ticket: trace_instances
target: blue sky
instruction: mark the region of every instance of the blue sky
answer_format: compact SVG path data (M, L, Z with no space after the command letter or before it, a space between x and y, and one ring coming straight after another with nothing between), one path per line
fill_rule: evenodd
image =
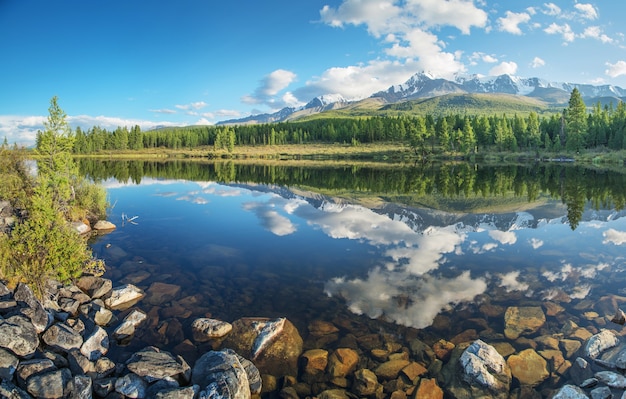
M547 1L437 0L317 0L141 1L96 1L0 0L0 138L6 136L9 141L31 145L45 118L51 97L56 95L72 126L113 128L138 124L146 130L155 126L205 124L306 103L317 95L338 93L349 99L358 99L407 80L412 74L425 70L442 77L452 77L455 73L490 75L508 74L577 83L612 84L626 88L626 26L622 22L626 12L626 2L611 0L583 1L563 0Z

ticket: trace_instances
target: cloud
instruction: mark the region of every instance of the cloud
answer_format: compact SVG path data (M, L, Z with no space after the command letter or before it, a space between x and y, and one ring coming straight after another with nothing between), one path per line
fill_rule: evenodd
M338 296L346 300L349 309L355 314L365 314L372 318L382 317L401 325L417 328L424 328L430 326L437 315L443 310L449 309L456 304L466 301L471 301L486 290L487 284L483 278L472 279L468 270L453 278L426 276L417 277L403 270L397 270L391 271L377 268L370 271L366 279L355 279L335 278L325 284L325 292L331 296Z
M242 101L248 104L264 104L269 106L272 108L281 108L285 105L282 99L275 97L278 93L288 87L296 78L296 74L290 71L282 69L277 69L266 76L262 79L259 85L252 94L243 96Z
M539 57L534 57L531 64L532 68L537 68L541 67L545 65L545 61Z
M357 26L362 24L367 26L368 32L376 37L378 37L385 32L389 31L389 25L401 15L402 9L394 5L394 1L366 0L344 0L340 6L335 8L325 5L320 12L321 21L333 27L343 27L349 24Z
M626 61L621 60L613 64L607 62L606 64L609 68L605 70L605 74L613 78L624 75L626 75Z
M508 231L506 232L498 230L492 230L488 233L490 237L504 245L512 245L516 243L517 241L517 237L515 233L516 232Z
M195 102L187 104L179 105L175 105L176 108L183 110L198 110L203 108L207 106L208 104L203 101L198 101L200 102Z
M489 72L490 75L497 76L504 74L513 75L515 75L517 71L518 65L514 62L510 61L512 62L503 62L496 66L492 68Z
M551 23L548 27L544 29L544 32L548 34L560 34L566 44L574 41L576 36L572 30L569 24L566 23L562 25L559 25L555 23Z
M606 43L610 44L615 42L614 40L602 32L601 28L597 26L591 26L586 28L580 36L583 38L592 38L601 41L602 43Z
M417 18L427 26L452 26L457 28L464 34L469 34L472 27L485 27L489 18L485 11L475 6L473 1L461 0L449 0L445 1L435 0L408 0L405 11L409 11L411 17Z
M261 222L262 226L277 236L283 236L291 234L297 230L295 226L287 217L279 214L276 210L275 204L271 202L266 203L258 202L248 202L243 204L243 209L254 212Z
M499 275L501 282L500 286L506 289L507 292L518 291L525 291L529 288L528 284L520 282L518 280L521 271L514 271L509 273Z
M528 23L532 17L527 13L515 13L510 11L506 11L505 17L498 18L497 23L498 21L499 30L502 31L521 36L522 32L519 25L523 23Z
M167 114L176 114L177 112L176 110L166 109L150 109L149 111L154 113Z
M603 244L606 244L611 243L615 245L621 245L625 243L626 243L626 232L618 231L614 229L608 229L607 231L603 232L603 236L605 239L603 240Z
M557 16L561 14L561 8L556 5L557 4L551 3L545 3L544 5L544 9L541 11L545 14L551 16Z
M588 19L593 20L598 18L598 14L596 9L595 8L592 4L586 4L578 3L573 6L579 11L579 12L581 16L585 19Z
M544 245L544 241L536 238L531 238L529 241L534 250L538 249Z

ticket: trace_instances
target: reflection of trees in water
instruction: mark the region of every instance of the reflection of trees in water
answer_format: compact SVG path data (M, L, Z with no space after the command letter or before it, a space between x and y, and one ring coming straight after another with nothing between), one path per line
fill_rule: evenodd
M140 183L143 177L186 180L270 184L316 188L325 191L344 191L388 197L392 196L415 200L422 196L435 196L446 199L526 197L529 202L544 196L562 200L567 207L569 223L574 230L580 221L587 202L596 209L605 208L623 209L626 202L626 174L609 171L601 171L574 165L548 164L488 166L466 163L433 164L391 167L387 165L379 167L355 165L343 166L301 166L266 164L242 164L231 161L210 163L206 162L124 160L116 161L81 159L79 163L81 172L97 181L114 178L122 182Z

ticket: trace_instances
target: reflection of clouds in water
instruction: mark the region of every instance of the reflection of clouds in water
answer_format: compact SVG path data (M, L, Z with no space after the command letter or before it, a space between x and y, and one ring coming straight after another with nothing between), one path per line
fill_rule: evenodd
M517 239L517 237L515 233L511 231L506 231L506 232L498 230L491 230L490 229L489 234L490 237L504 245L512 245L516 243Z
M605 237L603 244L606 244L611 243L615 245L621 245L625 243L626 243L626 232L618 231L614 229L608 229L607 231L603 232L603 237Z
M190 195L186 195L176 198L177 201L185 201L190 202L196 204L203 205L209 203L209 201L204 198L198 196Z
M562 282L564 286L556 287L543 291L544 299L549 300L554 297L559 290L568 294L571 299L583 299L587 297L591 291L591 283L581 283L580 280L585 279L591 280L595 279L599 271L605 270L611 266L608 263L590 264L578 267L575 267L568 263L564 263L560 270L555 272L551 271L543 271L542 276L552 283L557 282ZM566 284L569 282L571 285Z
M408 263L406 267L406 272L416 275L421 275L437 268L444 255L448 253L453 253L456 249L465 239L466 235L458 233L455 225L442 228L429 227L422 235L415 234L415 238L409 247L399 247L388 249L384 254L397 262L407 259Z
M156 193L152 195L158 197L165 197L163 198L172 197L178 195L178 193L176 192L171 191L167 191L167 192Z
M202 192L206 194L218 196L223 197L237 197L243 195L242 190L238 189L221 186L210 186L203 189Z
M411 327L422 328L429 327L438 313L460 302L469 301L486 290L487 284L483 278L472 279L469 270L454 278L448 278L429 276L417 277L406 270L399 270L391 271L378 268L370 271L366 280L359 279L347 280L343 278L337 278L330 281L325 285L325 291L330 295L338 295L346 300L351 311L358 314L365 314L373 318L382 316L399 324Z
M531 238L529 241L530 244L535 250L538 249L544 245L544 241L536 238Z
M276 210L276 204L271 201L266 203L256 202L248 202L243 204L243 209L245 210L254 212L261 222L262 226L277 236L282 236L294 233L297 229L288 218L279 214Z
M507 292L518 291L525 291L529 288L528 284L517 281L520 275L520 271L514 271L509 273L499 275L501 282L500 286L506 289Z
M581 284L583 285L575 286L573 290L569 295L572 299L582 299L586 298L589 294L591 290L591 286L588 284Z
M179 183L184 182L181 180L161 179L147 178L143 177L141 183L137 184L131 181L121 182L113 178L107 179L99 184L106 189L111 189L122 188L132 186L138 186L161 185L167 185Z

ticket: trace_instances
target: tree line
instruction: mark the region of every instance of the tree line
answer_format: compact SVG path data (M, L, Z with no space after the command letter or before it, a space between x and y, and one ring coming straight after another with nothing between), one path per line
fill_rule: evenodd
M137 125L131 128L119 127L111 132L96 126L87 130L76 129L73 151L78 154L87 154L102 151L135 150L160 148L177 149L189 149L206 146L219 150L233 151L236 145L268 146L288 144L327 143L342 143L356 145L363 143L396 143L400 145L409 145L417 154L442 153L460 153L464 154L489 151L533 151L556 152L564 151L575 152L587 149L604 148L615 150L626 149L626 106L623 102L602 106L599 102L588 111L578 90L574 89L571 94L569 105L563 112L540 117L535 111L525 115L472 115L458 114L443 116L378 116L363 118L339 118L319 119L300 122L287 122L231 126L195 126L166 128L144 131Z

